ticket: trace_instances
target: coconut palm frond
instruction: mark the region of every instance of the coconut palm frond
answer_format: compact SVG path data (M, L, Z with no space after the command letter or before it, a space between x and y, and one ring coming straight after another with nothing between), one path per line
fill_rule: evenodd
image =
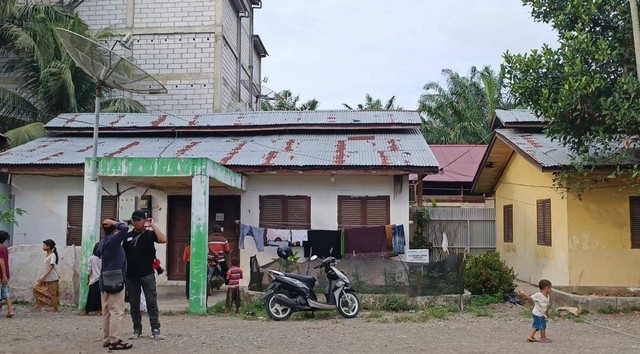
M101 112L108 113L146 113L147 111L146 107L141 103L133 99L127 98L114 98L105 100L101 104Z
M48 134L44 127L44 123L36 122L20 127L8 131L4 134L9 140L12 148L26 143L43 137L47 136Z

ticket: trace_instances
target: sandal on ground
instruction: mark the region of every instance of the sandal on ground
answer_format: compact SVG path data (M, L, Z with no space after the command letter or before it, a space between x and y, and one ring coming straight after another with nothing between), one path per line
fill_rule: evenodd
M533 343L533 342L537 342L539 341L534 338L527 338L527 341Z
M552 340L548 338L544 338L546 339L542 339L538 342L541 343L552 343Z
M134 345L121 341L123 340L118 340L118 341L110 343L109 348L111 350L127 350L132 348L133 346Z
M108 348L110 347L110 343L107 339L106 341L103 341L102 345L104 348Z
M8 314L7 313L6 318L12 318L14 315L14 313L10 313L12 314Z

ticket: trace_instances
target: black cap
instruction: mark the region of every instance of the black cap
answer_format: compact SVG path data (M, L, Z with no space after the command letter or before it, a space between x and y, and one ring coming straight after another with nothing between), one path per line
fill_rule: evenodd
M222 232L222 228L221 226L216 224L217 225L213 225L212 230L212 232Z
M52 239L46 239L48 240L44 240L43 243L44 244L46 245L51 249L55 248L56 244Z
M137 210L133 212L131 219L143 219L147 218L147 213L141 210Z

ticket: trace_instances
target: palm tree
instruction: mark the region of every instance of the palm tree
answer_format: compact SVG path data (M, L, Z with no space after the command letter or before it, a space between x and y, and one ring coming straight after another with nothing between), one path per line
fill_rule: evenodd
M396 104L396 97L392 96L383 106L381 99L373 99L371 95L367 93L365 96L365 104L358 104L357 107L358 110L401 110L404 109ZM344 102L342 106L350 110L354 110L351 106L345 103Z
M115 36L113 32L104 29L93 36L87 25L73 9L79 1L71 1L67 5L57 4L52 5L36 4L16 6L14 0L10 0L0 7L0 56L7 58L0 70L15 80L18 86L16 91L0 86L0 125L3 129L12 129L5 134L11 141L12 147L46 135L44 124L60 113L75 112L92 112L94 108L96 84L92 78L76 65L61 44L53 29L60 27L93 39L99 41ZM147 111L142 104L130 99L115 97L115 92L107 90L102 101L103 111L130 113Z
M264 111L294 111L317 110L319 104L318 100L314 98L303 103L299 104L300 98L298 94L294 96L290 90L284 90L280 92L275 94L275 101L269 101L263 100L261 103L261 109Z
M472 67L468 76L461 76L448 68L442 71L447 83L444 87L437 82L429 82L424 87L424 92L419 101L419 109L424 119L423 132L428 142L432 144L478 144L487 141L491 131L490 124L496 108L511 108L515 106L509 94L505 91L503 74L495 72L488 65L481 70Z

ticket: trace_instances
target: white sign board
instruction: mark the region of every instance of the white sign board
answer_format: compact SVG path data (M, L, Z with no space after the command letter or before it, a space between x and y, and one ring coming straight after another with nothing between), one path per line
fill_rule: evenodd
M407 252L407 262L420 263L429 263L429 250L427 249L409 249Z
M215 220L218 221L224 221L224 213L216 213L215 216Z

